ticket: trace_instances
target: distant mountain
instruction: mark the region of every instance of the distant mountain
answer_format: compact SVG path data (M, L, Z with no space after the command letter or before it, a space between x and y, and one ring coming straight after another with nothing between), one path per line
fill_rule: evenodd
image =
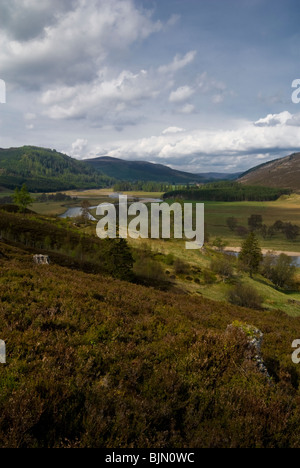
M172 183L184 183L201 182L205 181L202 177L194 174L178 171L172 169L163 165L140 161L127 161L115 158L107 157L98 157L100 158L85 160L94 170L102 172L111 177L113 177L119 180L132 182L139 181L167 182Z
M285 188L295 190L300 190L300 153L295 153L291 155L269 162L260 165L251 169L240 176L239 182L249 185L259 185L268 187Z
M94 171L90 165L53 150L30 146L25 146L20 148L0 149L0 186L7 188L12 189L25 183L30 191L34 192L61 191L59 190L98 188L106 186L112 182L110 178Z
M235 180L239 178L241 176L242 172L236 173L221 173L209 172L211 173L207 173L197 174L203 177L207 178L211 180Z
M110 186L117 181L135 182L139 181L148 182L157 182L179 184L205 183L222 179L233 179L236 175L214 173L204 174L194 174L175 170L160 164L155 164L143 161L125 161L117 158L105 157L80 161L52 149L48 149L32 146L24 146L19 148L0 149L0 187L7 189L12 189L25 183L31 192L53 192L76 189L100 188Z
M139 181L166 182L175 184L178 183L186 184L191 183L206 183L218 179L222 179L221 174L196 174L175 170L163 165L142 161L127 161L111 157L106 156L93 159L83 160L96 170L106 174L119 180L133 182ZM223 174L224 178L235 178L233 175Z

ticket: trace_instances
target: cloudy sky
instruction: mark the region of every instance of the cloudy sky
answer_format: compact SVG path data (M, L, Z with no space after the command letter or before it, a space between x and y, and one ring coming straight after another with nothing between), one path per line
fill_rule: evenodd
M6 104L0 104L0 147L21 146L26 144L54 148L79 159L108 155L125 159L144 160L165 164L177 169L193 172L233 172L242 171L261 163L300 150L300 104L292 103L293 81L300 78L300 60L299 0L0 0L0 78L5 81L7 90Z

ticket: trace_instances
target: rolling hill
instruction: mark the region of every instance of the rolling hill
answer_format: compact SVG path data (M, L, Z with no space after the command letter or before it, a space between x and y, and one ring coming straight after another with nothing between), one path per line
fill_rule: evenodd
M198 174L203 177L203 176L211 181L226 180L231 181L238 179L242 174L242 172L234 173L224 173L208 172L210 173L206 173Z
M78 264L81 254L76 245L81 236L70 226L67 237L57 221L18 214L5 214L1 210L0 216L6 235L0 240L0 312L1 338L7 345L7 364L0 366L0 443L2 448L144 448L172 450L176 447L195 448L298 448L300 436L299 411L299 392L300 368L291 361L293 339L300 335L300 319L277 311L247 309L206 299L198 294L191 296L178 292L160 291L91 271ZM48 235L65 244L64 251L72 249L79 259L62 255L60 243L60 253L50 252L50 265L35 265L32 258L33 252L27 240L44 242L50 249ZM261 334L259 330L263 332L262 363L253 344ZM100 253L104 261L99 262L101 269L112 252L101 249ZM81 245L87 255L91 245L86 237ZM9 216L9 223L3 223L2 216ZM95 261L95 251L91 247L90 254ZM15 238L18 232L18 243L7 238ZM268 373L263 372L261 366L266 366Z
M239 182L249 185L260 185L269 187L284 188L291 189L296 191L300 191L300 153L294 153L289 156L265 163L251 169L240 176Z
M106 186L112 182L110 178L105 176L99 172L95 172L90 166L85 163L53 150L30 146L25 146L20 148L0 149L0 186L10 189L12 189L25 183L30 191L35 192L44 192L74 189L80 189L97 188Z
M119 180L124 180L132 182L140 181L163 182L176 184L177 183L187 184L190 183L205 183L216 179L232 177L235 178L235 176L231 174L224 175L211 173L209 174L194 174L175 170L163 165L142 161L127 161L115 158L105 156L93 159L85 160L84 161L96 170L106 174Z
M235 178L233 174L193 174L172 169L163 165L140 161L129 161L108 157L103 157L80 161L69 156L52 149L48 149L32 146L24 146L19 148L0 149L0 187L7 189L12 189L25 183L31 192L50 192L75 189L81 189L100 188L110 186L117 180L132 182L141 181L146 182L179 183L183 184L194 183L204 183L218 179Z

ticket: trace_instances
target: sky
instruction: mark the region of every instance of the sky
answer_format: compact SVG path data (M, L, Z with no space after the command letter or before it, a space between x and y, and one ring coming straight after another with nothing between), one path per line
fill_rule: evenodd
M240 172L262 163L300 150L300 103L293 102L292 96L299 88L292 88L293 81L300 79L300 0L0 0L0 78L6 83L6 103L0 104L0 148L32 145L55 149L78 159L83 159L107 155L128 160L144 160L195 173L212 172Z

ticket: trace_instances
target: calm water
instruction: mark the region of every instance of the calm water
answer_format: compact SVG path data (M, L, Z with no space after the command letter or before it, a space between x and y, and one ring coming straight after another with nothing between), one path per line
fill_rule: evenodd
M73 207L68 209L65 213L59 216L61 218L75 218L81 216L81 207ZM148 199L142 198L138 198L139 201L145 203L161 203L164 201L163 200L151 198L146 198ZM108 196L113 199L118 199L121 194L117 193L113 193ZM91 215L89 215L89 219L93 221L98 221ZM95 209L98 207L96 206L92 206L91 205L90 210ZM108 203L103 203L104 207L105 205L110 206L110 204Z
M63 214L58 217L62 218L75 218L81 216L82 212L82 208L80 207L74 207L70 208ZM89 219L93 221L97 221L90 213L89 215ZM92 210L97 208L97 206L92 206L88 209Z

